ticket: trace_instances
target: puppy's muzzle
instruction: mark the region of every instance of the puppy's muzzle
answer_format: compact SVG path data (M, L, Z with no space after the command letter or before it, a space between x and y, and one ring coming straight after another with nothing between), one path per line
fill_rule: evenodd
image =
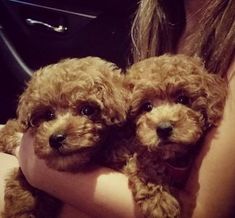
M163 122L159 123L156 129L157 134L159 138L164 139L164 140L169 138L171 135L173 131L173 127L171 123L167 121L165 122Z
M63 146L63 143L66 138L67 137L63 134L54 134L50 136L49 141L50 146L54 149L58 149Z

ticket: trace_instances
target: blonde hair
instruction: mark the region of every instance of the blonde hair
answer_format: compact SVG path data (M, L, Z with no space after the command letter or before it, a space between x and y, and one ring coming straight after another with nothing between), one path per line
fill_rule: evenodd
M175 53L177 44L179 37L182 33L185 26L185 22L184 1L158 0L143 0L139 2L139 6L134 20L131 33L132 39L132 61L136 62L145 58L153 56L157 56L166 53ZM235 0L210 0L203 12L201 20L199 22L199 29L190 35L190 39L187 48L191 56L197 54L205 63L206 68L211 72L223 75L228 68L234 56L235 46Z
M144 58L159 55L174 50L175 41L177 40L177 35L175 30L176 25L178 27L177 23L184 25L184 12L182 0L174 1L170 5L168 0L163 3L158 0L143 0L139 2L139 6L134 19L131 32L133 46L132 50L133 58L134 62L144 59ZM173 13L169 10L173 5L175 12Z

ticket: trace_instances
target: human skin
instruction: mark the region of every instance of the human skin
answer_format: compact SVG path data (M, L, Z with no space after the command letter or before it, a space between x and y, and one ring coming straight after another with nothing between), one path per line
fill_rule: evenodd
M20 164L24 173L32 185L41 189L57 197L66 203L64 210L61 217L67 217L71 213L77 216L79 210L82 211L90 217L140 217L132 197L131 192L128 187L128 180L124 175L105 168L99 168L93 172L74 174L59 172L51 169L46 166L43 160L38 159L34 154L32 145L33 139L28 131L23 137L22 144L20 148ZM192 195L197 194L196 205L192 212L192 218L206 218L210 217L217 218L233 218L232 214L235 200L235 191L234 187L235 181L235 148L234 144L235 140L235 136L233 127L235 126L235 80L234 76L235 66L235 62L233 62L227 75L228 79L229 91L225 106L224 115L218 128L213 129L209 134L193 169L188 183L185 189L186 192ZM1 154L0 157L1 173L0 177L1 183L0 195L2 198L3 186L2 179L13 167L17 165L14 157Z
M81 174L68 174L52 170L46 167L44 161L38 159L33 153L31 143L32 145L33 139L28 132L23 137L20 153L20 157L32 157L30 158L20 158L20 163L26 176L32 185L40 188L61 199L68 204L88 214L92 217L138 217L128 184L127 178L121 174L105 168L100 168L92 172ZM235 180L235 148L234 144L235 138L233 127L235 124L235 79L232 73L235 69L235 61L228 73L229 91L222 120L218 128L213 129L208 136L202 150L197 160L191 176L185 190L190 196L197 194L196 205L192 212L191 218L206 218L210 217L217 218L231 218L234 206L235 198L235 192L234 188ZM41 173L46 173L48 177L42 176L37 176ZM67 207L67 212L73 209ZM51 183L47 181L54 181Z
M234 133L235 119L235 61L234 61L230 68L227 75L229 87L228 88L228 94L224 111L224 115L219 127L210 132L208 136L192 170L190 178L185 190L191 194L197 194L196 205L192 212L192 218L199 218L209 217L218 218L232 218L235 214L234 210L235 206L235 191L234 187L235 181L235 137Z
M76 218L79 210L83 211L90 217L128 217L128 218L140 216L136 208L130 191L128 187L128 180L124 175L104 168L100 168L95 171L84 174L69 174L57 172L47 168L42 160L37 159L33 153L31 144L33 140L29 133L25 133L20 151L20 164L26 176L31 184L59 198L65 202L65 207L61 217L70 217L71 212ZM192 196L197 195L195 208L190 213L192 218L230 218L235 217L231 214L235 206L235 191L234 187L235 181L235 136L234 132L235 120L235 79L234 77L235 65L234 61L227 73L228 85L229 92L225 106L224 115L218 128L213 129L209 134L197 159L191 174L188 184L186 185L185 192ZM194 19L188 19L185 32L180 41L178 51L184 53L184 45L187 34L190 33L196 24ZM192 18L194 13L198 10L196 0L186 1L187 16ZM48 176L40 176L40 171ZM196 13L198 18L200 12ZM0 157L0 165L2 166Z
M5 179L10 172L15 168L19 166L18 163L17 159L14 156L2 153L0 153L0 218L1 216L1 211L3 210L4 204L4 193Z
M20 163L25 175L33 186L37 187L64 201L65 205L61 218L66 217L71 217L71 213L75 217L81 216L79 210L86 214L84 217L129 217L141 217L132 198L132 194L128 187L128 180L124 175L106 168L100 168L88 173L73 174L60 172L51 169L46 166L44 161L37 158L34 154L32 144L34 140L28 132L23 135L22 144L20 148ZM193 197L197 193L196 204L190 216L186 215L186 217L199 218L206 218L210 217L217 218L233 218L232 214L235 200L235 192L234 188L235 180L235 148L234 144L235 138L233 126L235 126L235 78L233 75L235 68L235 61L228 72L228 75L229 92L226 103L223 117L219 127L212 130L206 139L205 143L193 169L188 183L184 191ZM3 166L4 161L11 166L12 161L15 162L15 158L7 159L6 155L1 154L0 159L1 166Z
M19 152L19 157L26 156L31 158L24 159L20 158L20 164L24 174L31 184L41 189L58 198L64 202L85 213L91 217L119 217L121 218L140 217L134 203L131 192L128 186L128 180L126 176L110 169L101 167L95 170L83 173L69 173L57 171L47 167L45 163L42 159L38 159L34 153L32 144L34 139L29 132L26 132L23 137L20 151ZM66 210L69 212L73 209L66 205ZM127 202L127 204L123 204L123 200ZM65 212L65 217L68 217ZM44 175L38 177L37 175ZM27 168L26 171L23 169ZM48 181L53 181L52 183Z
M30 183L34 186L39 186L43 190L63 201L65 205L60 218L67 217L73 218L78 217L83 218L94 217L107 217L122 218L141 217L135 204L128 186L128 181L127 177L120 173L111 170L107 168L100 168L88 173L76 173L78 174L64 173L53 170L47 167L44 161L37 158L34 154L32 143L33 139L29 133L25 133L23 137L20 152L20 157L24 153L28 158L25 160L20 159L20 164L28 169L24 173L29 180ZM4 180L13 168L19 166L15 157L7 154L0 153L0 164L4 170L0 170L0 214L3 209L4 183ZM39 169L35 171L35 167ZM36 175L44 175L39 177Z

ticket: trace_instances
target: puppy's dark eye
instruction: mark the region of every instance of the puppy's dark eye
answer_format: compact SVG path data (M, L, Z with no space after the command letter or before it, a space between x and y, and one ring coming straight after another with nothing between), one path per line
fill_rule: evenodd
M181 104L185 105L189 105L190 103L190 98L188 96L184 95L180 95L176 98L175 102Z
M146 112L150 112L153 108L153 106L151 102L144 102L146 103L142 104L141 109L141 111Z
M80 109L80 113L81 115L90 116L95 115L98 111L97 107L96 107L92 105L83 105Z
M53 109L49 108L44 108L46 109L42 109L34 112L31 117L30 120L30 126L32 127L37 126L41 123L47 121L49 121L55 119L55 111L54 113Z

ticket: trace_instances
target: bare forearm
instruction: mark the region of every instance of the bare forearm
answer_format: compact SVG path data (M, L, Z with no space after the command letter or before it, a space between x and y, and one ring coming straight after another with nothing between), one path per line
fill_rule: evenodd
M32 144L34 139L31 136L29 132L24 134L22 140L22 144L19 151L19 160L23 172L30 184L60 199L64 202L88 214L92 217L110 217L114 218L117 217L124 218L139 217L131 192L128 186L128 178L124 175L107 168L100 168L96 170L85 173L73 173L61 172L48 168L43 160L37 158L34 152ZM28 158L20 158L22 157L30 157Z
M105 168L100 168L100 169L87 173L69 174L71 173L63 173L56 171L51 170L48 174L47 179L50 180L54 180L53 184L48 183L45 181L38 181L42 184L38 185L44 190L52 195L56 197L89 215L92 217L123 217L121 218L141 217L137 212L131 192L128 187L128 179L123 175Z
M210 152L206 154L202 161L198 161L198 166L199 170L195 170L199 174L195 173L193 176L195 181L188 184L188 188L193 192L196 197L196 203L193 209L192 218L205 218L209 217L218 218L230 218L234 217L235 213L233 212L235 207L235 193L234 186L235 178L234 171L235 173L234 157L230 156L231 154L235 155L235 149L230 149L229 147L217 148L216 145L214 147L210 148ZM229 151L227 155L225 154L226 150Z

